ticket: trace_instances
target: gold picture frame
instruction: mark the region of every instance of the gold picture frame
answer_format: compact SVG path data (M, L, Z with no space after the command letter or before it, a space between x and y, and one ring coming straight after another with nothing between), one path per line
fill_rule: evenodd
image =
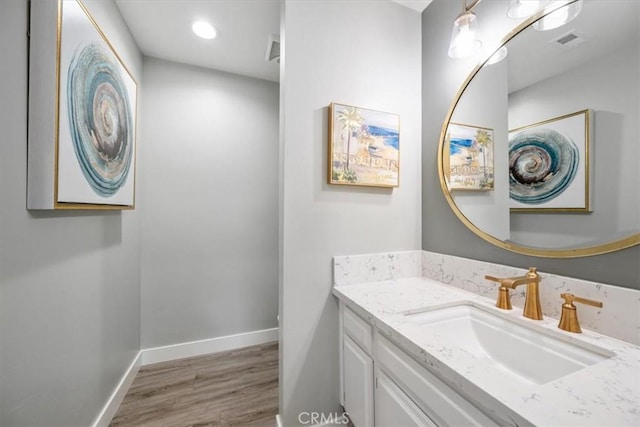
M135 208L135 192L137 129L137 83L122 59L81 0L57 0L49 2L34 2L31 9L30 67L29 124L27 209L90 209L129 210Z
M400 159L400 118L398 114L379 111L344 104L332 103L329 107L329 126L328 173L327 180L329 184L375 187L399 187Z
M509 131L509 176L510 210L516 212L542 213L547 212L588 213L592 211L591 200L591 193L593 178L593 169L590 161L594 142L592 134L593 110L585 109L514 129Z
M448 127L445 139L445 149L443 162L449 190L482 191L491 191L495 189L494 170L494 129L485 127L451 122Z

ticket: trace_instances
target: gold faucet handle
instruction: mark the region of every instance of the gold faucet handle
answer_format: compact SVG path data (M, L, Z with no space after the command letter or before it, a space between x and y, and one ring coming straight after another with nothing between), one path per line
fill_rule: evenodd
M500 278L488 275L485 275L485 279L499 283L501 286L501 288L512 287L513 279L514 278Z
M496 307L507 310L512 310L512 305L510 300L509 289L505 285L505 280L509 279L503 279L487 275L485 275L485 279L499 283L500 285L498 292L497 302L496 303Z
M575 302L601 308L604 306L602 302L589 299L580 297L576 297L575 295L568 293L564 293L560 296L565 300L565 304L573 306L574 301Z
M501 283L503 279L488 275L485 275L485 279L488 280L496 282Z
M581 329L579 323L577 315L577 310L573 303L576 302L597 307L601 307L604 306L602 302L584 298L574 296L573 294L567 293L562 293L561 296L565 301L562 306L561 317L557 328L559 328L569 332L577 333L581 333Z

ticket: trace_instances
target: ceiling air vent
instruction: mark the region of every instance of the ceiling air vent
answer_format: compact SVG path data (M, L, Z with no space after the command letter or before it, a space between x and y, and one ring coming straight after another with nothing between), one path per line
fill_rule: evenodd
M280 39L278 34L272 34L269 36L267 48L265 56L265 62L275 62L280 63Z
M582 36L573 30L565 33L554 39L549 42L550 43L561 49L566 50L574 48L583 43L585 40Z

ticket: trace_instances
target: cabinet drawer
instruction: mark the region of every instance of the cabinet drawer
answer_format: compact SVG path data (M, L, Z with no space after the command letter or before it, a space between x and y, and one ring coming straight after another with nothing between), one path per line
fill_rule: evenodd
M343 328L346 333L368 353L372 354L372 326L365 321L344 305L343 316Z
M456 392L383 336L378 333L376 343L376 360L382 364L385 370L410 396L423 411L439 426L493 426L497 424Z

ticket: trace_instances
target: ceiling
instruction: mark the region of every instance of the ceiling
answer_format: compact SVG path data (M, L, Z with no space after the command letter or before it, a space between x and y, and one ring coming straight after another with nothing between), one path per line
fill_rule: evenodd
M270 34L280 34L280 0L115 0L122 15L138 45L144 55L271 81L279 81L279 67L276 61L269 62L265 61ZM217 30L218 36L211 40L200 39L191 32L191 25L196 20L208 20ZM421 13L432 0L391 0Z
M144 55L177 62L199 66L271 81L279 81L279 68L277 62L265 62L265 56L270 34L280 34L280 1L274 0L115 0L126 23ZM217 30L218 36L211 40L200 39L191 30L191 25L196 20L208 20Z
M402 5L417 11L421 13L422 12L426 9L426 7L434 0L391 0L391 1Z
M640 6L637 1L618 0L584 2L582 10L575 20L559 28L549 31L538 31L530 29L521 33L507 44L509 53L507 57L509 68L509 94L592 61L631 43L637 44L639 36L638 19ZM574 47L564 48L553 41L568 35L576 35L583 41Z

